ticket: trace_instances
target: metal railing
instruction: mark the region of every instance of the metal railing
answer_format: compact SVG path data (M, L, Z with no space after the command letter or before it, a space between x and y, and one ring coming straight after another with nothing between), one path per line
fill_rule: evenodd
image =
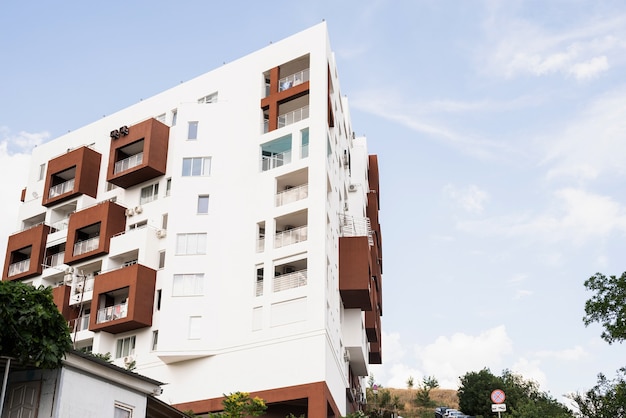
M255 295L258 296L262 296L263 294L263 280L257 280L256 284Z
M64 264L64 257L65 253L64 251L46 256L44 263L47 266L51 267L55 267Z
M127 170L142 164L143 160L143 152L139 152L139 153L131 156L122 160L116 162L114 168L114 174L116 174Z
M291 150L279 153L267 156L262 156L261 163L261 167L262 171L266 171L283 165L291 162Z
M74 248L73 255L75 256L83 254L92 251L96 250L99 246L99 236L82 241L80 241L74 244Z
M303 83L309 80L309 68L303 70L287 76L279 80L279 91L287 90L292 87Z
M103 323L126 317L127 315L128 307L127 303L123 303L99 309L97 313L97 323Z
M52 233L68 229L69 219L66 218L58 221L51 224L50 233Z
M300 186L295 187L284 190L276 194L275 199L275 205L280 206L300 200L304 199L308 197L308 183Z
M278 129L300 121L309 117L309 105L303 107L287 113L278 116Z
M274 277L273 286L273 291L278 292L307 285L307 270L306 269L280 275Z
M49 198L53 198L61 195L71 191L74 189L75 179L71 179L69 180L64 182L51 187L50 186L49 193Z
M345 237L366 236L368 237L369 246L373 246L373 239L370 219L366 217L356 217L348 215L340 215L340 228L341 236Z
M307 225L295 228L280 232L276 232L274 243L274 248L278 248L289 245L301 242L307 240L308 232L308 227Z
M26 259L15 263L10 264L9 267L8 276L13 276L28 271L30 268L30 259Z

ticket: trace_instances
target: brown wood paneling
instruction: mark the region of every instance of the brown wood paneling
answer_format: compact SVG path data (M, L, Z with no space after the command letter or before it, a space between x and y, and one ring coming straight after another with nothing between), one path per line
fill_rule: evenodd
M10 236L8 240L3 273L2 280L20 280L32 277L41 274L43 269L42 265L46 246L47 239L50 229L49 225L40 224ZM9 267L12 262L12 257L13 253L31 246L30 260L29 269L19 274L8 277Z

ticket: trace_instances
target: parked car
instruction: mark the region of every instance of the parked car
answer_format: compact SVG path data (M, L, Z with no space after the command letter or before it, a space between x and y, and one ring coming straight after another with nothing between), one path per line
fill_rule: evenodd
M442 406L435 408L435 418L443 418L446 411L451 408Z

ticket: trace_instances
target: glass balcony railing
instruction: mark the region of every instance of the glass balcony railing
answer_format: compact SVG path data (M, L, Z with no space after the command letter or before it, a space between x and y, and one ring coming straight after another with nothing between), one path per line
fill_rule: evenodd
M138 153L122 160L116 162L114 168L114 174L117 174L135 167L141 165L143 161L143 152Z
M26 259L15 263L10 264L9 267L8 276L12 276L20 274L29 270L30 268L30 259Z
M308 226L303 226L276 233L274 244L274 248L278 248L289 245L301 242L307 240L308 232Z
M92 251L96 250L99 246L99 236L85 240L77 242L74 246L74 250L73 255L76 256Z
M55 267L64 264L64 258L65 252L63 251L58 253L57 253L46 256L44 263L46 267Z
M127 303L123 303L99 309L97 315L97 323L102 323L112 321L117 319L124 318L127 316L128 307Z
M279 80L279 91L285 90L303 83L304 82L309 81L309 69L305 69L298 72L287 76Z
M52 233L68 229L69 219L62 219L62 220L55 222L51 224L50 233Z
M84 330L88 330L90 317L90 313L83 316L72 320L68 323L71 332L79 332Z
M273 154L268 156L266 155L262 156L261 167L262 171L266 171L274 168L279 167L291 162L291 151L286 151L282 153Z
M257 241L256 252L263 252L265 247L265 238L258 238Z
M278 129L300 121L309 117L309 105L303 107L287 113L278 116Z
M308 197L308 184L307 184L296 187L290 188L276 194L275 199L275 205L280 206L300 200L304 199Z
M307 269L289 273L275 276L273 284L274 286L274 292L278 292L286 290L303 286L307 284Z
M53 198L64 194L68 192L73 191L75 182L75 179L71 179L69 180L51 187L49 190L49 198Z

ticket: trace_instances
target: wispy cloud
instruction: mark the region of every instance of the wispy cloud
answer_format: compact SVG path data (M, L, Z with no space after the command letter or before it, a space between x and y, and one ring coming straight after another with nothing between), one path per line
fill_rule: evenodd
M480 68L490 74L510 78L526 75L539 77L558 73L581 81L594 78L611 68L610 62L622 62L626 44L623 40L626 34L626 15L616 15L609 19L595 19L592 15L584 22L577 21L576 27L555 29L541 26L540 24L506 14L503 8L493 8L494 12L485 21L483 26L488 37L488 43L480 53Z
M489 197L488 193L475 185L470 185L463 188L459 188L451 184L449 184L444 187L443 192L447 196L467 212L475 213L479 213L483 212L485 204Z

